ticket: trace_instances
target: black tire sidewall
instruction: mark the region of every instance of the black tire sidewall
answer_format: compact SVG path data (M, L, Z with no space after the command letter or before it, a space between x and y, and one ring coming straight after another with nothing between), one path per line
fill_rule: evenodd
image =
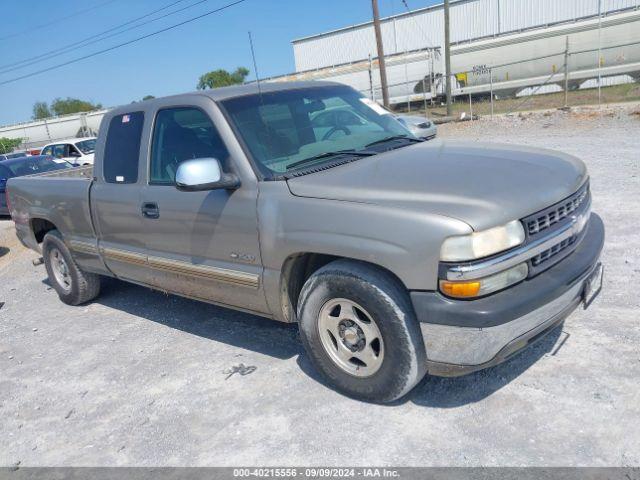
M42 248L44 261L49 280L49 282L63 302L70 305L77 305L80 297L80 282L78 269L69 251L57 230L46 233ZM50 252L54 246L63 256L69 270L69 274L71 281L71 289L67 292L57 281L50 265Z
M320 269L306 282L301 294L298 313L302 341L314 365L330 383L343 393L359 399L375 402L389 402L403 396L423 377L426 370L426 358L422 337L408 296L385 271L356 263L336 262ZM373 317L381 333L384 345L384 358L380 370L368 377L356 377L342 370L327 354L320 339L318 325L318 315L324 304L334 298L345 298L358 303Z

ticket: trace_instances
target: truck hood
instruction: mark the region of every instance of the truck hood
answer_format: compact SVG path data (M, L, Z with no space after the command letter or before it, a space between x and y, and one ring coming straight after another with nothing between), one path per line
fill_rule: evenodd
M554 151L512 145L442 141L438 141L414 145L359 159L353 162L326 170L289 179L288 183L291 193L296 196L375 204L402 209L409 209L456 218L467 223L475 230L481 230L522 218L559 201L574 193L586 181L587 173L584 163L575 157Z

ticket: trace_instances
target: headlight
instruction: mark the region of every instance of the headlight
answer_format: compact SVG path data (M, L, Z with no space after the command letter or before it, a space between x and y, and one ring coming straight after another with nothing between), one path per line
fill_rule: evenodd
M480 297L506 288L525 279L528 274L528 267L526 263L523 263L499 273L483 278L471 281L457 282L454 281L440 280L440 288L441 292L450 297L459 298L467 298Z
M525 234L524 229L520 221L513 221L505 225L466 235L450 237L443 242L441 249L441 260L449 262L456 261L465 261L472 260L488 256L511 248L521 244L525 238Z

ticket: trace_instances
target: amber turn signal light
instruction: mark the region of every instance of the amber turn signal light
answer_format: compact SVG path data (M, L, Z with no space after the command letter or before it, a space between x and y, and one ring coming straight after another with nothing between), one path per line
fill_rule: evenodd
M472 297L476 297L480 291L481 285L480 281L466 282L458 282L440 281L440 290L446 295L453 297L463 298Z

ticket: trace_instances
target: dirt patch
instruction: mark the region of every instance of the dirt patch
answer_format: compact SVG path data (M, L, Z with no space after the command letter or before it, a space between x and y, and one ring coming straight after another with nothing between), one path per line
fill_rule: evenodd
M13 221L9 219L0 219L0 271L7 265L16 258L27 251L21 244L16 235Z
M572 108L602 104L604 108L622 103L640 101L640 86L636 84L625 84L601 88L600 93L597 88L585 89L568 92L567 105ZM495 99L493 103L493 114L514 113L528 111L554 109L562 108L565 104L565 98L564 91L544 94L514 98L503 98ZM453 114L457 117L463 112L473 111L474 115L486 116L491 115L492 111L491 103L487 97L482 97L473 98L470 106L468 96L454 97ZM427 116L443 116L446 110L444 105L436 105L427 107ZM414 114L424 114L424 109L422 105L416 103L410 111ZM404 110L404 106L398 105L399 110Z

